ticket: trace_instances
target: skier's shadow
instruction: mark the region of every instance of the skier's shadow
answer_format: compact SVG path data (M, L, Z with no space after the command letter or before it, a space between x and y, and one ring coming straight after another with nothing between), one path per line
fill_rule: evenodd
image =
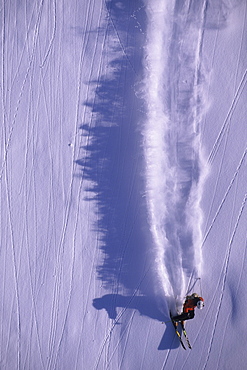
M179 339L175 333L174 328L172 322L171 322L167 320L166 325L165 331L159 344L158 349L159 350L174 349L179 347L180 345Z
M109 318L116 320L118 316L117 312L117 308L134 309L139 310L140 314L162 322L165 317L164 315L158 308L155 304L153 297L141 296L125 296L118 294L108 294L98 298L93 299L93 306L99 310L104 309L107 311Z
M128 309L134 309L139 311L140 315L147 316L164 324L165 331L163 336L158 346L158 350L173 349L179 347L179 342L175 335L173 326L167 313L165 316L159 309L154 300L153 297L143 296L125 296L118 294L108 294L98 298L93 299L93 306L98 310L105 309L110 319L114 320L119 321L122 316L123 310ZM117 308L123 308L118 313Z

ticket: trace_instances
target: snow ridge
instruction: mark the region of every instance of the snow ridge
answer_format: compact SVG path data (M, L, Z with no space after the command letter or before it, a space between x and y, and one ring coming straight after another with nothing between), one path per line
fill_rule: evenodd
M145 95L147 118L144 129L144 150L145 154L147 199L150 227L155 247L155 267L161 288L158 293L165 296L170 302L170 308L174 308L174 302L180 308L187 291L189 278L193 273L195 277L200 277L202 270L202 257L201 253L202 239L201 225L203 216L200 204L207 167L200 141L200 121L206 106L203 92L204 88L202 68L200 59L201 47L206 7L206 0L199 5L193 1L182 2L177 1L167 2L160 0L153 0L146 3L146 10L148 22L145 64Z

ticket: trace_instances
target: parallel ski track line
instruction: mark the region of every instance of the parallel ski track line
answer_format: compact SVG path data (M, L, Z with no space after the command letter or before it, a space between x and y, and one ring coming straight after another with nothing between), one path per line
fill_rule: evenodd
M1 42L1 78L0 89L1 95L2 117L2 125L1 129L2 133L1 146L1 157L2 155L2 150L4 154L6 149L7 135L6 131L7 121L7 115L5 103L5 69L6 64L5 59L6 32L6 5L3 1L1 12L2 10L1 25L2 23ZM1 323L6 322L6 328L7 326L7 322L6 315L4 315L4 308L6 300L6 285L7 278L6 274L7 268L7 229L1 238L1 242L5 247L2 248L2 253L3 269L2 274L3 278L1 282ZM8 334L8 337L6 341L6 337L5 330L1 324L1 339L0 345L1 349L1 356L2 364L6 363L6 359L8 351L10 336L10 324L12 315L10 315ZM7 185L6 181L0 184L1 194L1 199L2 199L4 191L3 187L6 186L6 193L7 191ZM4 215L3 209L4 207L2 202L0 212L1 220L3 219ZM12 307L10 310L12 313L13 305L12 303Z
M1 324L1 349L2 347L1 356L2 364L6 364L7 359L10 345L11 328L12 317L14 316L15 304L15 291L11 300L13 302L9 306L8 314L9 314L6 318L6 313L4 316L4 311L5 303L7 300L6 296L7 296L9 291L8 287L9 279L9 273L7 277L7 272L9 272L9 263L7 267L7 265L9 244L11 245L11 239L9 235L11 233L6 230L5 234L5 238L2 238L3 244L5 247L2 252L3 268L2 293L1 297L2 305L2 323L6 322L6 329ZM1 189L1 193L3 193L3 189ZM4 186L2 184L1 188ZM10 259L12 258L10 255ZM4 191L7 192L7 190ZM6 201L7 204L7 198ZM9 215L4 215L7 216ZM10 254L11 256L11 251Z
M54 226L51 229L56 230L55 225L56 225L55 218L55 209L54 198L56 194L54 187L54 162L52 152L52 147L53 143L52 136L51 132L53 119L52 118L52 112L54 109L54 107L51 107L50 112L48 107L49 105L47 99L47 93L49 96L50 89L48 89L48 93L45 91L47 90L44 85L44 77L42 69L40 72L40 78L39 85L42 98L43 108L45 119L44 121L47 126L46 132L47 136L46 144L47 151L47 155L48 159L47 162L48 168L46 178L49 179L49 186L47 186L47 192L45 202L47 202L46 213L45 219L48 225L44 228L47 230L45 246L49 245L49 240L51 237L50 226ZM48 182L47 180L46 186Z
M194 339L195 343L197 340L199 335L201 334L202 330L202 326L203 326L205 322L212 320L207 317L211 314L212 319L216 318L215 317L213 312L213 315L209 308L208 309L205 316L203 321L198 329L198 333ZM207 306L210 307L211 307L213 301L214 302L215 301L217 294L218 296L218 291L220 284L222 276L223 276L224 266L223 266L221 270L220 277L218 281L215 290L214 288L214 293L212 297L211 296L211 300ZM245 249L244 253L245 257L247 251ZM209 327L207 327L207 331L209 331ZM245 198L247 195L247 194L245 194ZM242 204L241 208L243 206L243 202ZM243 262L243 267L244 265L244 260ZM246 241L247 243L247 240ZM206 338L206 335L205 336Z
M200 247L203 247L210 232L215 222L228 195L232 187L242 165L244 161L247 149L247 146L245 150L245 151L234 174L232 179L219 206L211 223L209 227L208 226L208 221L207 219L206 226L207 231L206 231L202 242L202 246ZM224 155L226 148L227 144L228 136L226 136L225 147L224 145L224 150L220 166L220 168L215 187L214 192L211 203L209 214L210 215L212 207L216 192L217 186L220 176L223 164ZM194 270L191 275L188 284L187 289L188 293L192 288L190 288L190 284L194 275Z
M10 229L10 240L12 256L14 283L16 311L16 319L17 338L16 342L17 344L16 365L17 369L21 369L21 349L20 351L21 343L21 324L20 301L20 296L18 282L18 269L17 264L16 247L14 233L13 218L12 213L11 200L9 180L8 170L8 166L5 166L5 174L6 190L6 194L8 209L8 221ZM13 311L14 309L14 303L13 305Z
M6 91L5 82L5 76L6 64L5 60L6 56L5 54L6 46L5 48L6 42L6 19L5 2L3 2L2 7L2 20L1 18L2 24L1 45L1 81L0 88L1 94L2 116L2 125L1 129L3 134L2 137L1 144L0 142L1 148L1 157L3 151L3 157L6 149L7 137L7 115L5 97L5 89Z
M167 369L167 364L171 354L171 349L169 349L166 351L166 355L163 363L162 366L161 370L163 370ZM174 342L175 338L175 336L173 336L173 340L172 343Z
M144 346L143 354L142 355L142 359L140 363L140 369L144 369L145 360L146 355L149 341L150 331L151 333L151 328L153 324L150 319L149 323L146 337L146 338Z
M11 94L15 82L20 72L20 69L22 61L24 57L24 53L26 49L27 53L28 55L29 53L29 61L31 61L32 56L33 52L28 50L30 49L29 45L29 34L32 30L31 29L31 24L33 19L35 15L36 5L34 5L33 8L32 13L30 17L29 23L26 28L26 34L24 42L22 51L20 55L19 61L17 65L15 73L11 82L10 89L9 89ZM36 24L35 28L37 25L39 21L40 23L39 15L39 11L38 13L37 19ZM35 45L35 39L34 37L33 48ZM45 2L43 1L45 0L41 0L41 3ZM25 22L27 17L27 15L25 18ZM42 6L44 5L42 4L41 4ZM11 22L8 23L11 24Z
M210 232L221 210L230 191L233 185L240 170L242 165L244 162L247 151L247 146L242 156L235 172L221 201L220 205L219 205L214 217L213 218L213 219L205 234L204 238L202 242L202 247L203 247Z
M126 330L127 331L125 341L124 346L122 350L121 356L121 360L119 366L120 369L123 368L122 365L124 360L127 347L130 334L133 321L134 317L136 313L136 311L134 311L131 315L131 317L127 325L126 326L123 334L125 334ZM122 334L122 338L123 336Z
M47 192L47 198L48 202L47 207L47 214L46 219L48 224L47 227L47 232L46 241L45 245L49 245L49 239L51 239L53 234L55 239L54 238L55 245L58 245L57 241L56 228L56 200L57 196L54 183L55 174L55 169L52 149L53 147L53 138L52 131L55 121L54 117L56 110L55 108L56 96L55 94L54 100L52 100L53 104L49 110L49 98L51 94L52 89L54 88L50 82L48 92L45 86L45 74L41 68L40 75L40 88L43 99L44 108L44 112L46 115L47 123L48 127L47 132L47 152L49 155L49 171L47 175L49 178L49 195ZM57 75L58 82L60 80L59 78L61 71L61 61L59 58L58 62ZM53 231L51 234L51 229ZM52 70L50 73L52 74Z
M30 104L33 107L30 114L30 125L32 128L32 134L30 137L30 143L28 148L27 146L27 151L26 156L30 156L31 163L29 167L29 183L27 181L26 186L27 187L26 200L27 204L29 204L29 199L32 199L33 209L34 214L33 219L34 231L33 235L34 241L36 246L38 246L38 234L39 236L38 227L38 213L37 190L36 171L35 169L37 153L38 131L38 114L39 110L38 108L40 104L41 96L41 91L40 89L37 98L37 104L35 108L33 96ZM40 266L40 270L42 271L42 265L43 261L47 254L48 246L45 246L44 250L42 254ZM28 171L25 169L24 175L28 176ZM37 281L35 281L35 289L39 289L37 286ZM31 85L29 90L32 90L33 85ZM39 277L43 280L43 276ZM37 295L39 291L37 290ZM38 276L35 277L38 279ZM46 266L46 262L44 265Z
M34 100L34 92L35 88L34 83L35 80L40 79L40 74L38 77L34 75L34 71L30 70L30 80L29 93L28 108L27 117L28 123L26 128L27 134L26 132L25 155L25 167L20 182L19 190L19 194L21 194L22 189L25 177L28 170L30 171L30 174L34 169L34 157L35 157L34 153L33 145L37 139L37 134L35 137L35 131L37 128L37 126L39 111L40 102L42 93L40 88L38 92L36 106ZM27 167L29 151L32 151L32 157L33 165L31 169ZM35 67L32 65L31 69ZM31 122L29 125L29 120Z
M245 28L246 20L246 13L247 3L245 3L244 15L244 19L241 37L239 52L236 73L235 84L236 82L236 81L238 70L240 59L241 51L243 43L243 37ZM213 67L213 65L215 54L216 40L218 39L219 29L217 29L217 32L214 44L212 61L211 62L211 71ZM219 137L224 135L223 130L224 132L224 124L225 122L225 127L227 124L226 120L228 115L230 120L231 116L229 116L230 108L224 122L220 132L216 140L217 141L217 140ZM210 155L213 155L212 150L209 155L208 161L210 161ZM217 142L216 142L215 142L213 146L213 148L217 146ZM213 162L215 155L212 159ZM210 75L210 79L209 83L211 80L211 77ZM207 93L207 97L208 95L210 93ZM236 93L235 94L235 99L236 97ZM236 108L231 107L234 109ZM218 20L219 22L219 17ZM233 105L233 100L232 103ZM229 123L230 126L230 121ZM210 87L210 83L209 84ZM236 91L236 87L235 90Z
M9 307L9 318L8 329L6 335L4 335L4 346L6 350L5 357L5 364L7 364L7 357L9 360L9 353L13 353L12 360L15 359L15 355L17 359L17 360L15 364L16 369L21 369L20 364L20 352L17 353L17 356L13 350L13 346L10 339L11 335L11 331L14 331L11 328L12 323L14 315L16 315L15 301L16 297L13 297L12 301ZM17 351L20 346L20 336L21 338L20 330L18 330L17 335L17 341L15 336L15 339L17 343ZM6 319L6 315L5 317L5 321ZM8 337L7 335L8 332Z
M225 159L225 155L227 148L229 136L227 131L227 133L224 139L224 145L221 158L219 167L218 172L214 186L213 194L210 203L210 207L208 212L207 219L205 223L205 230L207 230L208 229L209 219L211 215L213 206L214 206L216 197L218 192L218 184L220 183L222 171L224 170L223 163ZM229 126L227 130L228 132L229 128Z
M115 327L119 322L119 321L122 317L130 305L132 301L138 293L141 285L148 273L151 267L151 263L143 275L143 276L140 280L136 288L125 307L121 309L116 318L111 326L108 330L108 332L103 340L100 348L98 352L99 352L94 366L93 368L94 370L98 369L99 364L105 347L107 343L110 338L113 331Z
M221 143L223 139L224 135L221 135L224 126L225 142L223 152L220 165L219 172L215 186L214 191L214 193L211 202L210 208L208 213L208 217L206 223L206 229L208 225L208 220L211 213L212 207L213 206L216 194L218 182L219 182L219 178L222 168L228 141L228 138L232 114L230 115L229 116L229 112L233 112L230 107L227 116L223 124L222 128L219 134L218 133L218 138L221 137L220 142ZM232 107L233 103L236 99L237 93L242 83L243 79L243 76L237 89L237 79L239 67L241 51L242 47L242 43L244 31L244 26L242 29L241 40L238 55L238 61L235 75L234 88L235 94L231 105ZM244 24L245 26L246 16L246 3L245 5L245 9L244 20L245 18ZM227 117L229 117L229 124L227 124L223 125L227 122ZM215 147L217 144L217 140L214 144ZM212 65L211 69L213 67L213 63ZM218 31L217 34L218 36ZM246 73L247 69L245 72ZM210 159L210 154L209 157ZM209 163L209 158L208 161Z
M93 276L93 265L90 271L90 280L89 278L88 288L86 296L86 300L85 311L83 315L84 319L83 318L81 328L80 335L80 339L78 343L76 358L76 367L78 367L80 350L82 343L83 335L85 320L87 306L88 304L90 287ZM106 27L103 38L102 47L100 55L99 66L97 72L97 76L96 80L100 82L100 73L102 72L103 58L103 52L107 38L109 21ZM93 123L93 116L91 113L91 117L89 125L89 131L87 135L86 142L86 146L85 151L87 152L90 144L91 132L92 127ZM104 12L103 3L102 5L98 22L98 30L100 29L99 24ZM81 171L81 180L80 178L81 185L84 180L85 170L85 163ZM95 43L94 51L92 60L95 61L96 45L96 41ZM85 122L86 113L86 109L84 109L82 122ZM89 95L89 86L88 84L86 94L86 102ZM94 106L96 103L96 95L95 93L93 102L92 111ZM89 76L89 81L91 81L93 70L92 72L93 64ZM94 261L96 257L96 250L93 256ZM97 39L99 36L99 32L97 32ZM99 250L98 245L95 249ZM97 246L99 241L97 237Z
M75 224L73 236L73 242L71 267L70 278L70 283L66 305L65 315L64 320L61 331L60 337L58 340L58 347L54 361L54 365L56 369L57 367L57 362L59 353L64 335L69 315L69 311L71 303L73 285L74 281L75 260L76 256L76 246L75 239L76 231L78 226L79 218L79 213L80 203L78 199L77 204L77 208ZM80 196L82 189L82 181L81 181L79 190L78 191L79 196Z
M14 265L17 267L14 267L17 281L16 282L18 287L18 271L20 271L20 259L17 262L17 258L16 253L17 252L16 248L14 244L14 229L13 225L10 225L11 234L12 236L12 240L11 244L12 244L13 253ZM7 173L12 171L8 169L8 166L6 166L6 186L9 196L6 198L9 199L9 204L8 208L10 213L10 218L12 219L11 203L9 191L8 181L9 173ZM17 366L21 365L21 354L19 348L19 347L18 347L18 352L19 360ZM13 300L11 312L11 318L13 314L14 302ZM19 302L19 297L18 288L16 288L17 290L17 299ZM17 340L17 343L20 347L20 340L21 339ZM21 258L21 252L22 246L19 253L20 258ZM20 303L17 302L17 306L19 306L20 308ZM19 307L17 310L17 314L20 310L20 309ZM21 334L19 330L19 332L19 337ZM7 347L8 349L8 345L7 343ZM22 242L21 245L23 245Z
M232 229L234 214L234 210L236 206L236 202L238 186L238 177L236 180L234 193L234 197L232 207L231 217L230 221L229 226L230 233L228 241L229 240L230 240ZM222 275L224 278L224 269L222 269L218 282L218 287L220 284L221 279L222 281ZM221 341L221 346L223 346L223 336L222 334ZM218 288L217 291L218 293ZM226 330L226 325L225 328ZM229 258L230 260L230 257Z
M53 17L54 23L53 27L52 34L49 45L46 52L42 62L40 65L41 68L43 68L48 58L51 51L52 47L54 43L56 33L57 25L57 8L56 1L58 0L53 0Z
M224 264L223 278L220 297L219 299L219 303L217 309L214 323L209 344L207 356L203 367L203 370L205 370L207 366L210 356L212 349L213 344L215 337L215 333L218 320L222 304L224 294L225 290L227 276L230 258L232 247L233 241L236 234L239 223L247 200L247 193L245 193L244 199L243 199L235 225L228 246L228 248Z
M33 76L30 81L28 112L26 123L25 158L25 167L24 171L25 177L25 188L23 192L24 202L24 223L23 236L25 236L24 241L26 248L28 270L29 276L30 290L32 302L32 314L34 323L34 327L36 331L38 347L41 365L44 370L45 367L42 354L42 350L41 341L39 333L39 326L37 314L37 307L35 297L35 287L36 285L35 278L33 282L32 274L31 261L30 251L33 250L30 248L31 238L30 240L29 230L28 207L29 201L28 201L31 183L31 175L34 168L34 164L32 163L31 171L30 172L27 170L28 166L28 156L29 142L34 136L32 132L34 126L29 124L31 117L32 112L35 112L34 107L32 85ZM37 274L35 269L34 276L38 275ZM32 338L30 334L30 346ZM30 331L34 330L31 326ZM35 229L37 231L37 225ZM33 161L33 156L31 160ZM30 179L28 178L30 174ZM37 243L34 244L37 246Z
M2 251L2 256L1 260L3 261L3 269L1 277L2 276L3 277L1 283L1 319L1 323L6 322L7 322L6 315L4 315L4 309L7 299L6 301L7 271L7 247L4 247ZM1 325L0 333L1 335L0 342L1 354L2 364L6 363L4 359L6 355L7 355L7 351L9 338L8 336L8 341L6 341L6 336L5 331L3 327L3 325ZM3 245L7 246L7 232L5 232L5 238L0 238L3 243ZM8 331L10 337L10 328ZM1 188L1 192L2 194L2 190ZM4 350L5 347L5 352Z
M38 347L39 355L42 368L43 369L45 369L45 365L43 359L41 341L39 331L39 324L37 314L37 306L35 296L35 290L33 281L32 277L31 260L30 255L29 234L28 227L27 210L25 210L25 214L26 218L25 223L26 249L28 264L29 281L30 287L31 298L32 312L33 317L32 321L34 321L34 326L36 331ZM30 330L32 331L33 330L32 325L30 325ZM34 339L30 336L29 335L30 341Z
M238 294L240 286L242 279L244 267L246 263L247 247L247 234L246 232L245 242L245 246L244 250L243 257L241 260L242 262L239 277L237 287L235 293L237 297L238 295ZM220 369L220 362L222 359L222 354L224 347L224 338L226 337L226 333L228 328L228 325L232 312L229 312L226 322L224 330L222 337L223 338L222 341L221 347L219 353L216 369Z
M132 325L133 320L135 315L135 311L133 312L132 312L131 316L128 322L123 330L120 335L120 337L115 346L109 358L107 357L105 361L105 366L103 367L107 370L110 366L113 358L117 350L121 344L123 340L123 338L126 332L127 332L127 339L125 340L124 351L125 353L125 349L127 345L128 338L130 334L130 329ZM124 358L124 355L122 355L122 357L121 364ZM119 367L120 369L122 365L121 365Z
M222 280L224 280L224 269L226 265L224 266L222 266L221 272L215 290L214 288L214 293L208 305L208 307L211 307L213 302L215 301L218 294L219 287ZM196 343L198 336L201 334L202 330L203 323L209 320L208 317L210 313L212 317L213 320L215 317L214 312L212 315L212 312L208 309L205 316L203 321L198 329L198 333L195 338L194 340ZM245 194L244 201L246 201L245 197L246 199L247 194ZM242 207L241 205L240 211L243 206L244 202L242 202ZM235 226L235 228L238 223L238 218ZM226 257L225 259L225 263L227 261ZM207 327L208 332L209 331L209 327ZM240 215L241 212L239 212ZM237 187L236 188L237 190ZM239 219L240 221L240 218ZM229 250L229 247L228 248ZM246 254L246 251L245 252ZM227 253L226 254L227 256Z
M65 218L58 250L58 254L56 266L56 276L55 287L53 297L52 320L52 324L49 343L49 351L52 355L50 357L48 364L48 369L53 368L55 362L58 356L59 347L57 347L56 355L54 352L55 346L55 339L57 330L58 312L58 301L60 297L61 282L63 269L62 262L62 258L64 251L64 246L63 246L68 225L71 208L71 203L73 187L74 179L74 173L76 165L75 161L76 153L75 149L76 145L73 148L72 160L71 181L69 187L67 198L67 202L65 210ZM78 100L75 123L75 132L74 137L76 137L78 129L79 109L80 102L81 84L81 77L83 62L83 57L85 53L86 47L82 48L80 59L80 64L78 68ZM91 26L93 14L94 13L95 2L88 4L86 17L87 23L86 28ZM86 32L83 39L82 44L87 44L89 36ZM97 47L97 42L95 42L93 55L91 60L95 60L95 55ZM93 72L93 64L90 71L89 81L90 80ZM98 19L100 20L102 13L102 8ZM100 35L98 31L96 41ZM87 88L87 95L89 92L89 85ZM87 42L85 42L86 36L87 38ZM88 26L88 22L90 22L90 25Z
M33 353L31 349L33 341L34 341L33 332L35 332L38 346L38 353L40 360L39 366L41 365L42 369L45 369L42 353L40 336L39 333L39 329L37 313L37 306L35 301L34 290L34 286L32 276L31 262L30 251L29 239L28 224L27 217L24 216L24 222L25 224L23 232L23 239L21 243L21 247L22 249L24 244L25 246L27 258L27 264L29 277L28 281L30 286L31 304L30 303L31 308L30 319L29 327L26 329L25 334L26 337L29 338L29 343L26 349L26 358L24 358L24 353L22 353L22 359L21 366L26 369L27 366L27 360ZM25 209L25 215L27 213Z
M208 158L208 163L212 164L215 158L219 148L222 141L222 139L229 125L230 125L231 119L240 97L245 87L247 80L246 78L247 74L247 69L246 69L243 75L239 85L235 94L232 102L228 112L222 126L217 138L211 151Z
M89 293L91 289L93 276L94 264L92 263L89 276L89 281L87 285L88 287L86 295L86 299L84 302L85 310L82 318L82 322L79 339L80 338L78 345L76 359L76 368L78 368L79 354L81 343L83 339L83 334L85 319L87 314L87 310L89 299ZM68 299L63 326L61 333L60 338L58 341L58 351L59 351L62 343L63 335L65 331L69 312L70 304L72 296L73 278L74 274L75 256L75 243L74 243L71 273L70 288L69 292ZM96 255L97 254L99 249L97 245L94 249L94 252L92 257L92 261L95 261ZM76 231L77 225L79 218L79 216L74 230L74 234ZM83 182L81 180L81 188L79 189L79 193L81 192L82 188L82 184ZM56 364L57 358L56 356L55 362L55 366ZM79 201L78 203L78 210L79 208Z
M33 126L32 124L30 128L30 119L32 108L31 109L33 102L33 97L32 85L31 81L30 84L29 93L27 98L28 102L28 108L26 120L26 131L25 144L24 161L25 165L22 177L21 176L19 188L18 195L21 195L23 188L24 181L25 177L28 167L28 155L29 147L31 140L33 132Z
M63 252L63 244L65 240L65 236L68 224L70 209L70 204L72 192L73 175L71 172L71 179L68 194L71 194L67 199L67 203L65 208L61 236L58 245L56 253L56 259L54 264L55 274L55 279L53 292L52 309L51 317L50 330L48 343L48 349L50 356L47 364L47 368L52 368L55 366L53 365L55 354L55 347L57 330L59 319L59 315L58 311L63 270L62 262ZM55 217L55 210L54 197L55 195L52 177L53 169L52 148L52 135L51 131L52 127L53 117L56 113L56 109L55 105L56 99L57 94L55 92L55 97L53 100L53 105L51 108L50 112L49 112L44 81L45 74L42 73L42 87L44 99L46 115L48 120L49 143L48 148L49 155L50 159L51 169L49 202L48 213L51 206L52 208L53 217ZM58 67L56 70L58 77L61 70L61 57L59 53L58 63ZM48 63L47 65L47 73L52 74L52 67L50 68ZM52 92L54 88L50 82L48 96L50 91ZM59 49L61 46L59 43Z
M80 334L80 339L78 343L76 358L76 367L78 367L80 350L82 343L84 327L85 322L86 312L89 300L89 294L93 277L93 268L94 270L93 263L91 267L86 298L85 309L83 317ZM103 51L105 44L108 31L108 27L107 25L103 38L102 47L100 55L99 66L97 73L96 81L99 81L102 68ZM93 117L91 114L91 119L89 125L89 131L87 135L86 142L86 153L90 144L91 130L93 122ZM97 246L95 246L95 250L93 256L93 261L95 261L97 255L99 250L99 240L97 237ZM84 165L81 172L80 186L82 190L82 185L84 181L85 165ZM102 4L97 27L98 31L100 29L99 25L104 12L103 8L103 4ZM84 109L82 122L85 122L86 113L86 109ZM89 93L89 86L88 84L86 94L86 100L88 99ZM91 68L89 77L89 81L91 81L92 74L93 72ZM93 107L94 107L96 99L96 95L94 96ZM95 42L95 47L93 56L96 51L96 46L97 42ZM99 36L99 32L97 32L97 40ZM96 59L94 55L93 61Z
M35 31L35 35L32 53L29 62L20 91L18 97L14 114L13 118L11 122L10 128L6 143L5 144L5 150L3 159L2 164L0 170L0 182L1 182L5 165L6 165L7 157L10 146L16 120L18 112L23 95L25 87L35 56L36 47L38 39L41 20L42 11L43 5L44 0L42 0L40 4L37 23L36 22Z
M51 325L49 339L49 351L50 355L49 360L47 365L48 369L52 369L56 365L52 364L56 361L57 354L54 350L56 343L56 338L57 328L59 317L58 311L60 295L61 286L61 282L63 271L62 260L64 249L63 245L65 240L69 219L71 207L71 200L73 188L73 182L74 164L73 164L75 156L75 149L73 148L72 158L71 162L72 162L71 178L66 198L67 199L64 214L64 218L60 240L58 246L57 256L55 266L55 285L53 293L52 316L51 321ZM77 121L75 124L75 133L77 130ZM81 66L78 67L81 68Z
M53 65L52 61L46 64L47 68L45 72L45 63L44 61L41 73L42 77L42 81L43 93L45 101L49 126L49 147L51 170L50 188L49 203L50 211L52 215L52 220L54 227L54 245L58 246L60 242L56 225L57 225L57 221L56 217L59 200L56 193L55 184L52 178L56 178L59 182L59 174L61 177L61 184L63 184L61 173L63 174L64 167L61 158L61 166L59 166L60 171L58 176L55 170L58 163L53 163L53 156L56 157L62 158L63 148L60 143L63 143L63 113L65 110L65 105L64 92L67 89L64 87L63 72L63 52L61 39L63 39L64 25L63 21L60 22L60 32L57 32L57 25L58 19L57 20L56 0L53 3L54 26L52 38L51 42L53 42L53 38L55 37L55 33L57 33L57 41L56 45L58 45L56 50L58 55L57 60L57 67ZM53 85L50 78L48 83L49 88L48 93L45 84L45 78L47 74L52 75L54 68L56 73L54 77L54 81L58 81ZM57 121L59 124L58 131L59 129L58 138L58 145L54 146L53 143L53 138L56 125ZM52 98L53 105L49 107L49 100L52 95ZM49 234L49 226L48 228L47 241ZM65 195L63 199L67 199ZM49 48L47 52L50 52ZM57 111L59 112L57 116Z
M83 313L81 329L79 338L80 338L78 345L76 357L76 364L78 368L79 357L80 349L83 342L83 334L85 323L85 319L87 314L87 310L89 299L89 293L91 289L92 281L95 268L94 264L92 263L90 270L90 272L88 284L88 288L86 294L85 304L85 308ZM93 257L93 261L95 261L96 256L98 249L99 251L98 244L99 246L99 241L97 241L97 244L94 249Z
M35 153L33 150L31 158L32 164L28 171L28 157L30 149L35 138L33 127L29 122L36 122L35 117L36 113L34 106L35 106L34 102L32 89L34 77L32 72L31 75L30 82L28 111L26 128L25 155L25 165L22 183L25 183L23 191L19 190L21 196L23 193L24 203L24 219L25 247L27 258L27 262L31 299L31 305L32 309L31 311L30 334L24 333L30 338L29 351L31 351L31 344L33 340L32 333L35 332L36 334L38 349L38 353L40 360L40 365L43 369L45 368L42 351L42 346L39 331L40 330L37 313L36 295L35 292L37 273L36 266L31 267L31 251L36 260L37 256L37 250L30 247L30 244L35 246L37 248L37 237L38 233L37 224L37 211L36 190L36 186L34 176L34 157ZM34 234L36 239L35 243L31 242L32 236L29 231L32 227L28 218L28 209L29 199L31 194L34 194L34 206L36 210L34 220L35 230ZM27 350L26 359L22 361L25 367L25 361L30 357ZM32 192L31 187L33 183L33 189L34 193ZM40 98L40 95L38 95L38 102ZM32 115L34 115L34 119L32 119Z
M176 340L179 344L178 347L178 351L176 351L175 358L174 357L173 362L172 369L176 369L177 370L176 362L179 356L181 349L184 353L184 350L181 345L178 338L176 333L174 331L172 345ZM163 364L162 365L162 370L168 369L167 368L167 366L166 366L169 359L172 354L172 349L169 349L167 352L165 360ZM171 368L171 364L169 364L169 368Z
M43 98L41 84L41 73L39 73L35 80L34 69L30 79L31 84L30 88L35 90L35 86L39 86L38 87L37 99L35 103L35 98L32 94L32 101L30 102L33 108L33 114L30 118L30 124L33 129L33 134L31 138L31 142L30 151L27 153L30 157L31 162L30 169L30 182L28 186L29 190L29 196L32 201L33 213L33 233L31 233L31 237L33 238L36 249L35 251L36 255L35 261L36 263L34 267L35 275L34 285L36 288L37 282L37 269L36 269L38 261L37 260L37 249L39 245L39 237L40 233L39 226L39 221L40 207L38 195L40 186L39 185L39 173L36 169L39 162L39 136L40 132L39 127L39 114L41 109L42 99ZM47 245L46 244L44 251L44 255L42 252L42 258L44 258ZM28 198L26 198L27 205L29 203ZM26 177L28 173L26 170ZM43 190L46 192L46 189Z

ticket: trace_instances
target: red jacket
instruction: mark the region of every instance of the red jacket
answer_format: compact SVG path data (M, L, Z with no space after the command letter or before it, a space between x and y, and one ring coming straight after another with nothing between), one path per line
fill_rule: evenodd
M188 297L185 302L183 307L183 311L184 313L188 313L190 311L194 311L194 309L197 305L197 302L200 301L204 301L204 299L200 297L194 297L192 298Z

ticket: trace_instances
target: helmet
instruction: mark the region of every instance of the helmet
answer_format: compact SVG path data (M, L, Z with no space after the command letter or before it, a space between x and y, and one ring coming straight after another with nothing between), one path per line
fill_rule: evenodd
M194 298L198 298L200 296L196 293L193 293L192 296Z
M204 302L201 300L200 299L197 303L197 307L198 309L202 309L204 306Z

